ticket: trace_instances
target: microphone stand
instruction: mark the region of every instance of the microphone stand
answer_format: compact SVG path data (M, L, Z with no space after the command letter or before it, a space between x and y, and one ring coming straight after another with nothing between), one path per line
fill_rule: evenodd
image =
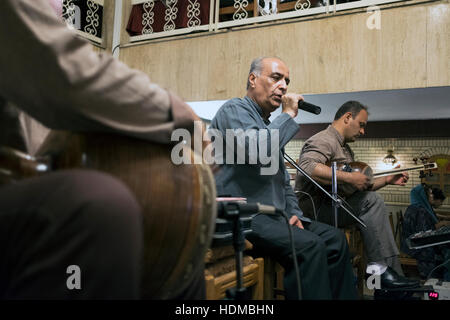
M343 209L360 224L364 227L367 228L366 224L349 210L344 206L342 204L337 193L337 181L336 170L334 170L334 174L332 173L332 188L333 196L328 192L317 182L311 177L302 169L298 166L296 162L288 155L284 153L285 160L289 162L296 170L302 174L308 179L317 187L331 199L335 216L335 224L337 228L337 212L340 206ZM333 164L336 165L336 163Z
M301 283L293 236L292 227L289 223L289 219L285 212L272 206L262 205L258 203L252 204L242 204L235 202L230 202L220 201L218 204L218 216L221 218L233 221L233 246L235 250L236 272L237 285L236 288L226 289L226 297L232 300L246 300L246 289L243 285L243 252L245 249L245 238L240 217L243 215L251 215L259 213L271 215L282 215L286 221L288 228L289 235L296 276L298 300L302 298Z
M227 289L226 294L227 298L234 300L246 300L246 289L243 285L243 252L245 249L245 238L240 217L240 208L237 203L229 202L223 202L223 213L221 217L228 220L232 220L233 224L233 245L235 252L236 277L237 283L236 288Z
M337 164L336 162L332 162L332 167L331 165L332 173L332 196L334 200L332 202L332 208L334 213L335 227L336 228L338 228L338 212L340 205L341 207L341 202L338 198L337 189L337 174L336 172L337 168Z

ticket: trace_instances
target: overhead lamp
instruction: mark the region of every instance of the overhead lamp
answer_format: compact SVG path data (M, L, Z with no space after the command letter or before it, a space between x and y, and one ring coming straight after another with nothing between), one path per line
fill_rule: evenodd
M383 163L387 165L389 165L393 167L398 162L397 158L393 155L394 151L394 149L395 148L391 147L387 149L387 154L383 159Z

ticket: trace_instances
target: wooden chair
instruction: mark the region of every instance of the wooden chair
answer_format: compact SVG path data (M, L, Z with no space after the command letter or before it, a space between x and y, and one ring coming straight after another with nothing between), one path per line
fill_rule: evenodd
M358 294L360 298L363 298L363 295L365 283L366 263L367 263L361 233L359 229L356 225L352 225L352 226L342 229L346 237L349 248L350 253L352 257L352 267L354 268L357 279L357 284Z
M407 276L414 274L416 277L419 273L417 267L417 260L405 253L400 252L399 259L401 265L404 270L403 270ZM397 242L398 248L402 247L401 246L401 237L402 233L403 215L402 210L398 210L400 211L396 212L397 225L394 232L393 215L392 211L389 216L390 221L392 229L394 233L394 236Z
M283 283L284 273L284 269L281 265L271 258L267 256L263 257L264 261L264 300L281 300L285 299L284 287Z
M270 256L263 255L253 250L249 250L249 254L256 259L262 259L264 264L263 271L263 300L280 300L285 299L284 287L283 283L284 275L284 268Z
M205 268L206 300L218 300L226 298L226 290L237 286L234 252L234 248L230 245L228 246L209 248L205 256ZM263 299L264 280L264 260L261 258L253 258L248 255L244 255L243 264L243 286L251 291L249 297L253 300L259 300ZM250 250L252 246L250 242L246 241L246 250Z

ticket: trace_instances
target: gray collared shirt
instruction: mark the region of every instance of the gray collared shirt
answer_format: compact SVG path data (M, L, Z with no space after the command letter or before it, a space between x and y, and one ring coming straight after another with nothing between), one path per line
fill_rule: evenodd
M299 126L286 112L278 116L271 122L263 118L261 109L255 101L247 96L243 98L235 98L228 101L219 109L211 124L210 129L219 131L224 138L228 129L241 129L245 131L254 129L259 132L266 131L270 139L272 130L277 130L279 135L279 149L275 151L279 166L273 175L261 175L261 169L265 166L260 162L259 153L255 163L247 161L255 154L248 152L250 140L255 139L259 142L260 135L248 138L245 150L245 164L233 163L225 161L230 150L229 144L235 145L235 140L230 141L226 140L228 146L224 146L222 158L224 162L215 177L218 196L246 197L248 203L258 203L275 206L280 209L284 209L288 216L296 215L304 221L311 221L305 217L298 206L297 199L290 184L290 179L283 160L284 145L299 131ZM236 161L239 157L235 154L230 158ZM233 152L237 153L237 149L233 147ZM268 147L268 155L272 150Z
M338 164L354 162L354 153L337 130L330 124L327 129L319 132L308 139L304 144L299 157L299 166L310 176L318 163L330 165L330 163L336 161ZM295 190L299 190L310 194L318 201L320 195L319 192L311 182L301 174L297 174L295 188ZM310 199L301 195L300 200L301 207L305 208L309 207L306 203Z

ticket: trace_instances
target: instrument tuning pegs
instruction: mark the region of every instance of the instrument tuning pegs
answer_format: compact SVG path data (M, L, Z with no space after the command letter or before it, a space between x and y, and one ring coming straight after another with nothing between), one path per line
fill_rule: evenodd
M426 176L423 170L421 170L420 173L419 178L423 179L423 178L427 177Z
M429 158L430 157L421 157L420 159L423 164L427 163Z

